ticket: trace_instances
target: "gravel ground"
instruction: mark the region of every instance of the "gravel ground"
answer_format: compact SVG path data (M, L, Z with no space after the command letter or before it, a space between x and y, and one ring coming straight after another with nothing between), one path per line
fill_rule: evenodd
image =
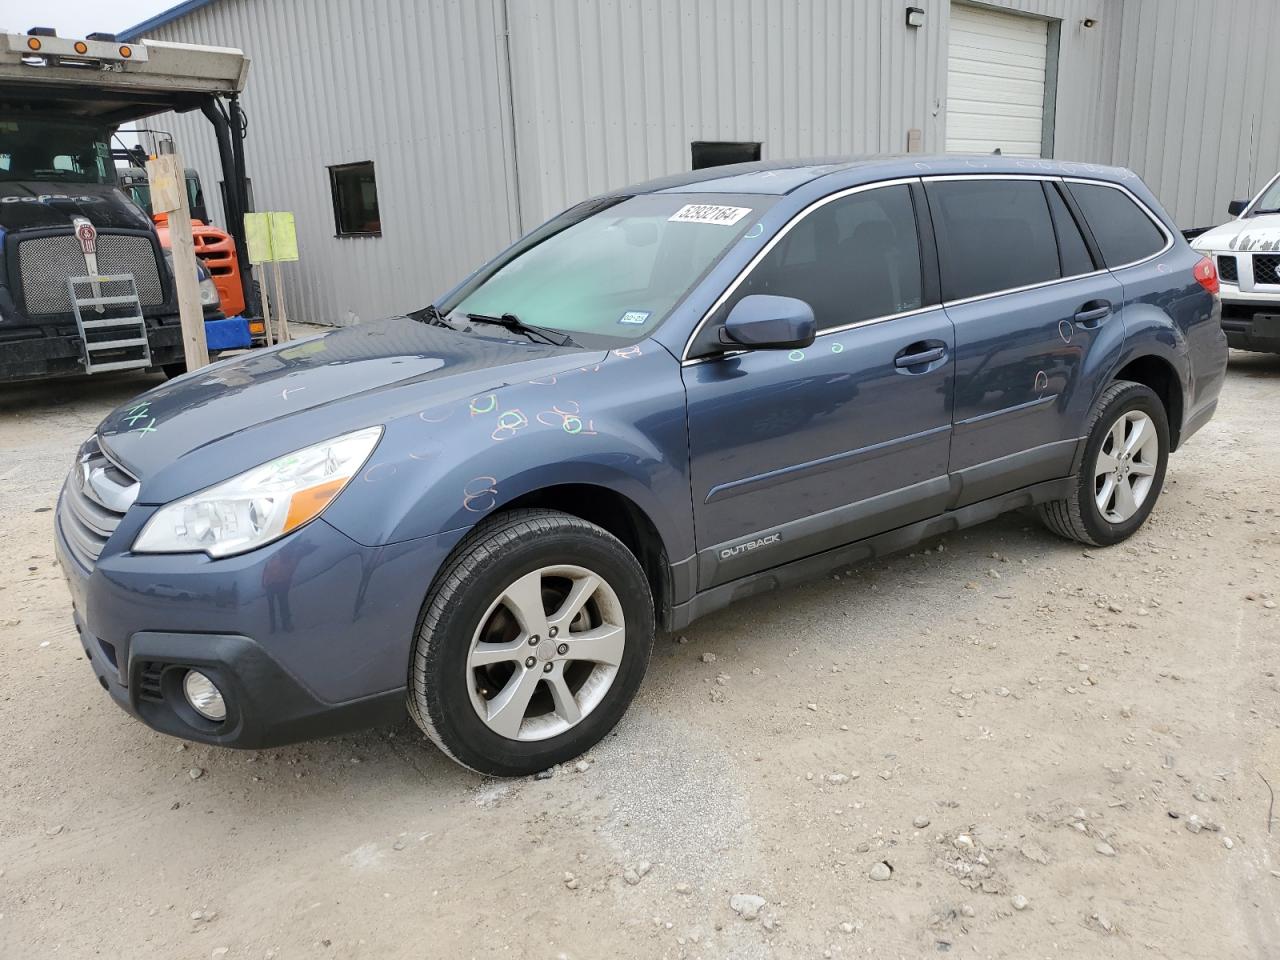
M250 754L186 744L152 733L117 710L94 682L72 633L67 593L53 559L51 506L76 446L108 409L157 381L144 375L0 388L0 731L0 957L380 958L389 957L915 957L950 952L983 957L1270 958L1280 949L1280 815L1268 826L1269 786L1280 782L1280 358L1234 353L1219 415L1176 456L1153 520L1126 546L1082 551L1019 514L798 589L740 604L659 642L646 683L624 723L587 758L545 780L487 781L452 765L409 726Z

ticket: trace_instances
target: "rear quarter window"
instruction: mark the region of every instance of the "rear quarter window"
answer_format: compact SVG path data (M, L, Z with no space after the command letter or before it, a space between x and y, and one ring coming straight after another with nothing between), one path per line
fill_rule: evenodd
M1107 186L1071 182L1067 185L1085 217L1107 267L1113 268L1144 259L1156 253L1166 245L1166 237L1147 214L1137 206L1125 191Z

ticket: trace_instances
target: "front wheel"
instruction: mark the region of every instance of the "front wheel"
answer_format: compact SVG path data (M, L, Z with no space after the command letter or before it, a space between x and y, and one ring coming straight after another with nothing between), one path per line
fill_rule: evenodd
M1163 484L1170 446L1167 413L1159 397L1146 385L1120 380L1106 389L1098 401L1091 416L1084 455L1070 496L1038 506L1039 516L1048 528L1063 537L1096 546L1108 546L1127 539L1141 527L1154 507Z
M488 520L457 548L427 599L414 649L409 680L409 711L422 730L454 760L481 773L503 776L528 775L569 759L590 748L611 730L628 707L645 673L654 638L654 607L648 583L638 561L624 545L605 530L571 515L549 510L517 510Z

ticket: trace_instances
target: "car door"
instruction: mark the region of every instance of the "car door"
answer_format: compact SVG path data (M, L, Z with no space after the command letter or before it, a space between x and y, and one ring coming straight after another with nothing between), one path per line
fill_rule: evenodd
M956 337L955 400L950 469L960 486L953 506L963 506L1007 491L1068 475L1091 397L1088 388L1094 364L1114 354L1125 333L1117 316L1122 300L1122 286L1096 262L1071 206L1055 178L978 176L928 178L925 188L937 238L942 294Z
M933 260L925 263L922 250L932 251L932 239L922 245L915 210L924 203L918 183L900 181L842 191L817 202L783 228L721 297L694 338L682 369L686 391L700 590L939 513L947 500L954 343L951 323L937 301ZM717 330L738 299L755 293L804 299L814 310L819 335L805 349L722 352Z

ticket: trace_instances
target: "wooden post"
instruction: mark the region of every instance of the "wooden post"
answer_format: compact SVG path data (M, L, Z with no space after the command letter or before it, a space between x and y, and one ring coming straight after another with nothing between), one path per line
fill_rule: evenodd
M260 289L260 300L263 312L264 320L264 327L265 345L269 347L274 345L275 341L272 326L272 321L269 298L265 283L263 283ZM265 281L265 269L262 275Z
M272 261L272 267L274 275L275 297L277 310L279 317L280 342L288 342L291 338L288 326L287 312L283 296L280 266L279 261Z
M146 166L154 211L168 213L168 226L187 370L191 371L208 364L209 360L199 288L190 213L185 182L185 170L180 155L171 152L148 161Z

